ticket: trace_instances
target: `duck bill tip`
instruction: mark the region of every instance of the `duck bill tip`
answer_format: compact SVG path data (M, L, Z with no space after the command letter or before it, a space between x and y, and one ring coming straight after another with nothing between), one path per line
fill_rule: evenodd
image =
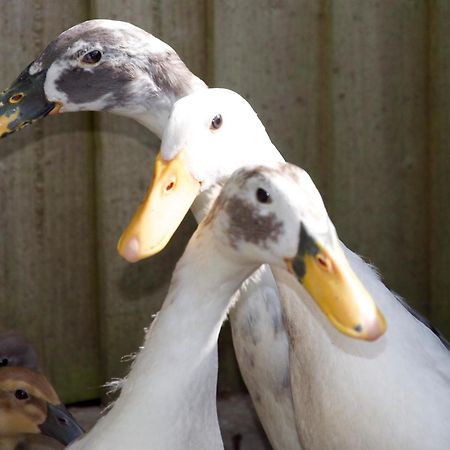
M200 184L190 173L181 155L179 155L169 161L164 161L159 155L155 163L153 179L144 200L138 208L129 224L120 237L117 248L120 255L130 262L136 262L160 252L168 243L183 219L200 191Z

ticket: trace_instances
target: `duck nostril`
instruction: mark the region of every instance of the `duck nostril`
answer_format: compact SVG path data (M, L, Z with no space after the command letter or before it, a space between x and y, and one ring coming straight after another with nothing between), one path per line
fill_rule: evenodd
M171 181L170 181L168 185L166 187L166 192L168 192L172 190L175 186L175 181L173 180Z
M358 325L354 326L354 331L359 332L357 333L361 333L363 330L363 326L360 324L356 324Z
M62 417L58 417L57 419L60 424L63 425L68 425L68 421L67 419Z
M316 257L316 260L322 268L327 270L331 270L331 266L329 261L328 258L327 258L320 254L319 253Z

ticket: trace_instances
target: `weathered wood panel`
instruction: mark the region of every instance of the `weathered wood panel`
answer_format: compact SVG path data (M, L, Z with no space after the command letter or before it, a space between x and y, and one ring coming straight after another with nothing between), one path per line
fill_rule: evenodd
M194 222L190 217L176 234L175 239L160 255L132 266L120 258L116 250L117 240L144 195L152 174L154 157L159 147L159 141L149 131L127 119L106 115L98 117L96 178L97 182L98 232L100 279L102 345L106 377L124 376L128 369L128 364L120 364L121 357L137 350L143 339L143 330L150 322L151 314L158 311L167 291L173 268L194 228ZM95 0L93 4L93 16L129 21L158 36L173 46L191 69L202 78L205 74L206 58L204 35L206 9L204 0L172 1L145 0L135 1L117 1Z
M92 138L89 115L79 114L50 118L0 141L0 308L1 312L0 325L5 328L14 328L26 334L36 346L46 371L66 402L97 397L99 381L96 272L93 182ZM1 53L0 82L4 89L29 62L35 58L51 39L71 25L84 20L88 12L87 2L61 2L34 0L15 2L0 0Z
M325 191L326 177L327 148L325 144L329 126L326 122L327 111L324 107L327 86L324 85L322 64L328 64L322 57L326 47L328 19L320 2L292 0L283 1L267 0L257 0L245 1L234 0L226 2L214 1L211 47L211 55L215 85L236 90L250 102L265 125L274 143L287 160L301 165L311 173L321 191Z
M379 268L389 286L407 298L410 303L426 313L429 293L429 273L427 187L428 166L427 159L427 3L420 1L397 1L393 2L348 0L344 2L331 2L332 31L331 36L331 69L330 80L332 92L331 102L333 130L331 142L332 166L328 174L330 181L329 209L342 239L353 249L368 257Z
M449 182L450 170L450 147L449 143L450 121L450 2L443 0L437 0L430 2L430 63L431 94L430 99L430 119L431 126L429 159L431 164L430 178L431 196L431 227L429 236L431 241L431 289L430 310L431 320L450 338L450 200L450 186Z

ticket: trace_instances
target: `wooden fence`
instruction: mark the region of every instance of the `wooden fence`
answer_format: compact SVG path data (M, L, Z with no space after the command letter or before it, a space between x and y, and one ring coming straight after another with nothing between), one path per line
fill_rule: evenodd
M245 96L257 110L275 143L288 160L307 168L320 189L342 240L379 267L388 285L402 295L446 333L450 335L450 307L448 303L450 284L450 147L450 3L445 0L245 0L71 0L0 0L0 87L6 88L19 72L61 31L83 20L97 17L127 20L159 36L175 48L191 69L210 85L232 88ZM176 238L162 254L133 266L125 262L115 252L117 238L143 195L152 171L152 161L159 143L148 131L127 119L105 114L78 113L49 118L0 142L0 322L3 327L20 329L32 339L41 355L44 367L67 402L98 397L101 382L125 374L127 367L119 358L136 350L142 341L143 330L165 295L172 269L195 225L191 218L186 219ZM235 389L237 380L229 334L221 342L222 387Z

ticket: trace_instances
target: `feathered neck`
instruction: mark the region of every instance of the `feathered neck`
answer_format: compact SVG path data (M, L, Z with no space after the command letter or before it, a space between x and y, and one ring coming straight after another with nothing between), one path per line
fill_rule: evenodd
M178 263L173 275L169 292L160 311L146 335L144 347L138 355L124 384L120 396L110 411L85 438L70 448L75 449L106 449L111 450L129 448L136 450L151 448L170 448L175 450L188 448L223 449L216 409L217 361L217 341L220 329L230 305L233 294L255 268L223 257L224 249L218 248L210 237L210 228L200 227L191 239L184 254Z
M166 73L171 73L170 77L163 77L166 83L160 87L158 95L151 91L144 91L139 95L144 97L144 99L140 99L135 108L129 107L115 110L116 113L129 117L137 121L151 131L157 136L161 138L168 121L171 111L175 102L181 98L201 89L206 89L207 85L199 78L190 72L184 64L178 70L173 73L173 68L168 68Z

